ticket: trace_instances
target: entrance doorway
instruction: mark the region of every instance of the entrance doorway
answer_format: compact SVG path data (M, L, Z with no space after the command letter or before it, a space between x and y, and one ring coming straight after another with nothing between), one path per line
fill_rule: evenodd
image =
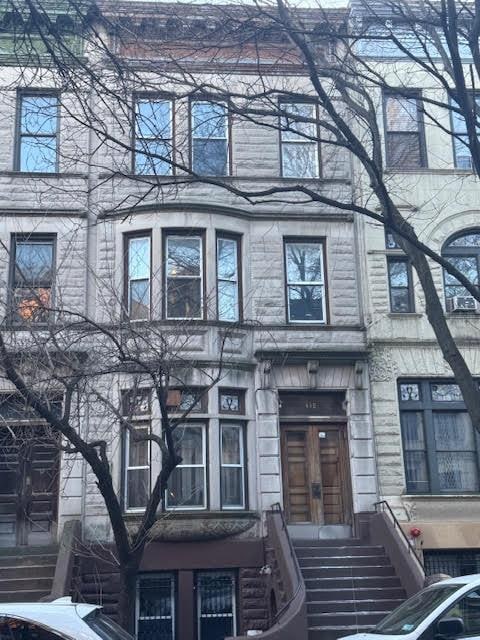
M59 449L52 434L45 427L29 425L27 426L0 427L0 547L32 545L44 545L52 543L57 512L59 468Z
M283 425L281 431L282 460L283 472L284 500L287 521L291 524L345 525L351 523L351 491L346 424L318 424L316 425Z

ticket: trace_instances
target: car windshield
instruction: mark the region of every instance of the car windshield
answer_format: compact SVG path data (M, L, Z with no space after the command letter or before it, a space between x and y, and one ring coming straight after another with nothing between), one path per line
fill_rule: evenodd
M95 610L84 618L84 622L99 636L104 640L133 640L133 637L115 622L108 617L102 614L99 610Z
M440 586L436 585L423 590L407 600L379 623L371 633L379 634L404 635L410 633L416 629L421 622L443 602L459 589L463 587L463 584L448 585Z

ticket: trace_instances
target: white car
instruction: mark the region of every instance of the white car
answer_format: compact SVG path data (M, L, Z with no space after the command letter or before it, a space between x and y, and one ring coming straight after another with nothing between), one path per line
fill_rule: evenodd
M70 597L58 599L52 602L28 603L0 603L0 640L133 640L132 636L126 632L117 624L101 613L101 608L95 605L80 603L73 603Z
M448 640L456 638L469 638L469 640L480 640L480 574L476 574L444 580L426 588L410 598L384 618L371 632L345 636L342 640L418 640Z

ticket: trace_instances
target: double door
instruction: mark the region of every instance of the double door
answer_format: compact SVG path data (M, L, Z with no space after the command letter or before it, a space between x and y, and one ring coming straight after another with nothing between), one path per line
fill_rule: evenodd
M0 547L49 544L53 541L57 509L59 469L59 449L55 437L45 426L0 426Z
M327 425L283 425L281 430L284 501L288 522L293 523L332 524L351 524L351 491L346 424L329 424Z

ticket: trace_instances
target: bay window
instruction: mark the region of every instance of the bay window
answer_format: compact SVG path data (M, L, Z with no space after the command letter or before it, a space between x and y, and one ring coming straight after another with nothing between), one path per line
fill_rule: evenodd
M199 235L186 235L169 232L166 236L165 251L166 257L165 274L166 296L166 319L203 319L203 238Z
M147 319L150 317L151 281L151 239L150 234L142 234L133 236L127 236L126 241L126 266L127 270L126 285L126 304L128 316L131 320Z
M245 465L244 442L244 432L242 423L224 422L220 424L221 455L220 459L221 467L221 504L223 509L241 509L245 507Z
M239 242L238 238L223 236L218 235L217 238L217 311L218 319L224 321L235 322L239 320Z
M183 460L173 471L170 477L166 494L166 507L170 509L203 509L207 508L206 471L206 428L204 424L195 424L191 423L177 426L173 433L176 451Z

